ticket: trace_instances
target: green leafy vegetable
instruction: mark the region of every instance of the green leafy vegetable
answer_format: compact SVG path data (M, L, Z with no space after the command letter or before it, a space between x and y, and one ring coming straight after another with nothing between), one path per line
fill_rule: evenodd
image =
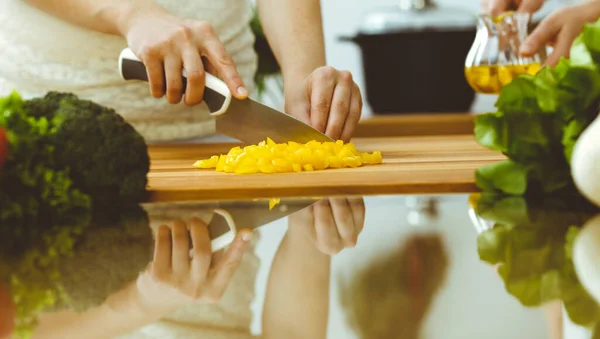
M496 187L503 187L504 193L519 195L525 193L529 169L523 165L509 160L485 166L479 169L476 174L476 182L478 186L484 189L492 190Z
M553 68L545 67L534 76L526 75L519 76L502 89L496 104L497 111L477 116L475 120L475 138L483 147L506 154L508 160L500 164L482 167L476 172L477 185L482 191L516 195L521 195L530 192L574 192L573 180L570 175L570 160L574 145L581 134L598 115L600 94L600 21L593 24L587 25L574 44L571 53L571 60L563 59Z

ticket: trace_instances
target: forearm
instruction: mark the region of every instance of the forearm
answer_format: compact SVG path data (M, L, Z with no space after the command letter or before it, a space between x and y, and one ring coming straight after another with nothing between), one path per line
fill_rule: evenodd
M300 229L293 230L291 226L275 256L271 269L267 287L266 296L263 312L263 338L310 338L315 339L326 338L329 306L330 270L330 256L320 253L305 234L299 234Z
M39 9L63 20L86 28L104 33L119 35L124 35L131 22L137 17L143 14L164 12L165 10L153 0L104 0L100 1L96 0L23 0L27 3Z
M98 307L92 308L81 313L52 313L41 318L39 324L34 333L33 338L56 339L73 339L77 338L98 339L111 338L126 334L160 319L161 314L151 314L143 311L139 308L135 288L135 282L115 294L109 297L107 301Z
M282 70L284 81L298 81L303 79L319 67L324 66L326 62L320 0L257 0L258 10L263 28L268 41Z

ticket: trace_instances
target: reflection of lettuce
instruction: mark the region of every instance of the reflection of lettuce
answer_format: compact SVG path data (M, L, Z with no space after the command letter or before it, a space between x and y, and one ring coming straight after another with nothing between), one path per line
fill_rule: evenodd
M581 226L600 211L591 205L582 196L543 197L539 199L493 195L483 195L477 203L476 212L481 217L496 223L493 228L480 234L477 240L479 257L490 264L498 265L498 272L504 281L506 290L526 306L538 306L553 300L562 300L569 316L574 323L590 327L596 325L600 320L600 308L579 283L572 262L572 244Z
M522 75L503 88L496 104L497 111L477 116L475 120L475 138L479 144L494 151L502 152L509 158L502 162L481 167L476 173L476 183L483 191L493 191L514 195L520 195L532 190L546 192L575 191L570 173L570 159L573 148L581 133L598 115L600 95L600 22L587 25L571 50L571 60L563 59L553 68L545 67L534 76Z

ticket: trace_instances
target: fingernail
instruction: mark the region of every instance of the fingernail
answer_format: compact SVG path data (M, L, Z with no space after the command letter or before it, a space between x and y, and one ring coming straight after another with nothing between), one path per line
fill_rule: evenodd
M242 96L247 96L248 94L248 93L247 89L243 86L239 86L237 89L237 93Z
M247 233L242 236L242 240L247 242L251 240L253 235L252 233Z
M532 52L532 45L528 43L523 43L520 48L520 53L523 54L528 54Z

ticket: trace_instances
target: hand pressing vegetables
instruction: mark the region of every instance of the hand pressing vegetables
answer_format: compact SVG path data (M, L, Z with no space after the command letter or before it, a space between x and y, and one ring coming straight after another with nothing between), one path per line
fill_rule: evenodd
M193 164L194 167L204 169L214 168L219 172L243 174L258 173L278 173L322 170L330 168L354 168L369 164L382 164L382 157L381 152L365 153L358 152L352 143L345 144L341 141L324 143L313 141L303 144L292 142L278 144L269 138L261 143L242 148L238 146L231 149L227 155L213 156L208 159L200 160Z

